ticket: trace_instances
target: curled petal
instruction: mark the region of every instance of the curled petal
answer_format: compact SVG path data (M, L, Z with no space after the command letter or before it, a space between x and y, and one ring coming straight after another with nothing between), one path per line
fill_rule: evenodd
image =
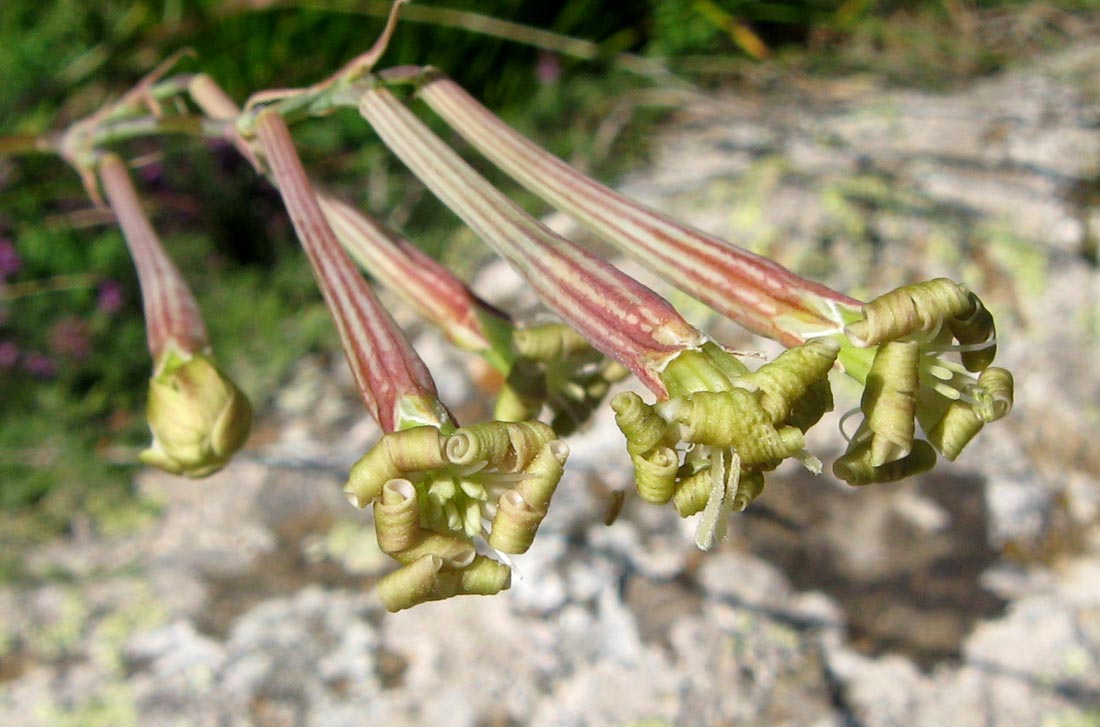
M391 612L396 612L433 599L433 594L443 562L439 555L428 554L383 577L377 584L377 590L384 607Z
M697 349L686 349L669 362L662 374L662 378L672 397L699 391L727 391L733 388L733 381L749 373L748 368L742 363L720 347L712 343L708 343Z
M628 452L633 455L641 455L651 451L668 438L668 424L657 412L655 408L647 404L635 392L625 392L612 399L611 406L615 413L616 423L626 438Z
M502 472L513 473L524 470L539 453L547 442L555 440L556 436L550 426L537 422L490 422L461 428L448 438L445 447L445 455L450 465L465 466L487 461L488 466Z
M385 434L379 442L352 467L344 492L356 507L364 507L382 493L383 485L388 481L439 468L446 464L442 449L443 437L438 429L432 426L421 426Z
M470 565L474 560L476 553L474 545L468 541L460 537L422 530L419 539L403 550L390 553L395 559L404 564L409 564L428 554L438 556L442 561L443 567L449 570L460 570Z
M802 450L806 444L802 432L793 427L785 426L777 428L770 423L768 415L759 403L760 393L736 389L732 391L717 392L701 391L670 403L680 405L671 408L671 417L681 425L681 432L685 441L717 447L733 447L739 455L744 466L753 466L785 459Z
M981 374L971 393L976 402L954 401L946 409L944 414L929 433L929 441L940 450L947 459L953 461L986 424L1006 416L1011 409L1013 401L1013 379L1009 371L996 367L988 367Z
M459 595L493 595L510 587L511 570L504 564L479 555L470 565L460 571L440 573L434 598L441 599Z
M515 488L533 508L544 511L548 508L550 501L564 470L564 465L570 450L564 441L555 439L545 443L539 452L525 469L525 477Z
M966 446L978 433L983 427L985 423L978 415L971 404L961 401L955 401L948 406L943 416L928 434L929 440L949 461L954 461Z
M915 430L916 396L919 384L920 345L916 342L894 341L882 344L877 351L868 376L861 406L866 418L866 427L871 433L872 465L876 467L908 455L911 450Z
M632 456L635 472L635 479L637 490L642 499L653 504L663 504L672 499L675 489L677 472L679 468L679 457L676 451L669 447L658 447L649 452Z
M517 422L531 419L538 415L547 397L546 379L541 366L531 359L519 358L513 364L497 398L494 409L494 419L501 421Z
M712 478L709 470L702 470L681 479L677 486L673 499L674 506L681 517L687 517L702 511L706 505L712 489Z
M517 490L509 490L502 495L498 503L497 512L492 524L492 528L488 541L490 546L504 553L521 554L528 550L546 513L533 508Z
M789 349L754 372L740 377L736 383L754 386L762 391L760 402L773 424L777 424L788 419L797 402L804 397L811 388L826 378L834 364L840 349L840 344L830 338L819 338Z
M733 500L732 509L738 512L743 512L753 500L763 492L765 482L763 473L759 472L747 472L742 474L736 488Z
M558 323L527 326L516 331L514 335L515 347L520 356L546 363L581 353L593 351L591 344L579 333L572 328Z
M844 455L836 460L833 465L833 472L837 477L854 486L897 481L931 469L936 461L936 453L930 444L922 440L915 440L908 455L900 459L894 460L878 466L872 465L872 452L870 442L855 445Z
M971 294L966 288L943 277L902 287L871 300L862 307L863 319L849 324L845 329L846 336L858 347L868 347L916 333L935 331L942 322L969 313L972 308Z
M834 401L832 391L828 379L820 379L809 386L804 394L794 401L789 415L786 419L787 423L805 433L823 417L825 413L832 411L834 407Z
M975 293L969 293L969 301L972 308L956 317L947 321L950 330L957 341L965 346L976 346L976 348L961 351L960 357L967 371L976 372L982 371L992 363L996 353L995 339L996 335L995 324L992 316Z
M1003 418L1011 411L1013 404L1013 378L1011 373L1003 368L993 367L988 367L979 375L978 385L985 395L987 404L979 408L979 415L988 423Z
M376 536L380 547L385 553L392 553L408 550L421 538L420 517L415 488L410 481L403 479L394 479L383 485L381 497L374 502L374 509Z

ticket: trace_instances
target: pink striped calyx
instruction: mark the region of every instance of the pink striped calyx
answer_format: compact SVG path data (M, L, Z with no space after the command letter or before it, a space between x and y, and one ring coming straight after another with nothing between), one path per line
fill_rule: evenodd
M601 259L551 231L494 188L437 137L386 88L377 85L366 90L360 98L360 111L387 145L451 210L500 254L526 279L541 300L601 352L619 361L660 397L666 393L658 372L682 350L702 345L706 338L686 322L664 299Z
M478 354L506 378L494 407L494 418L503 421L523 421L537 417L544 408L548 409L554 430L563 436L577 429L600 404L612 384L628 375L625 368L596 351L581 335L562 323L517 326L508 315L481 299L444 267L399 234L356 208L328 194L319 192L318 201L342 245L359 265L421 315L442 330L456 345Z
M255 131L264 155L337 328L345 354L363 400L372 415L386 432L417 425L450 425L450 416L437 397L434 382L426 367L385 310L342 247L322 211L293 145L289 130L281 116L271 111L262 111L256 116Z
M154 371L150 381L147 417L153 439L152 444L138 456L144 462L174 474L202 478L224 467L246 441L252 424L251 404L237 386L213 363L207 334L197 303L178 269L168 257L144 212L123 160L113 154L103 154L98 165L99 176L109 204L121 228L138 273L146 322L148 347L154 359Z
M411 79L418 85L417 96L480 152L516 180L560 210L577 219L601 237L681 289L751 330L791 346L811 337L841 330L843 325L838 308L858 309L858 301L798 276L773 261L681 223L599 184L517 133L437 69L425 69Z

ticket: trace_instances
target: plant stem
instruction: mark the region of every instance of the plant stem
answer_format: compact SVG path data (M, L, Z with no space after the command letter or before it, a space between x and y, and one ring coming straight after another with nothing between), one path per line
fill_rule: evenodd
M92 273L75 273L77 274L59 275L43 279L22 281L17 283L6 284L0 288L0 300L12 300L47 293L94 287L102 280L102 276Z

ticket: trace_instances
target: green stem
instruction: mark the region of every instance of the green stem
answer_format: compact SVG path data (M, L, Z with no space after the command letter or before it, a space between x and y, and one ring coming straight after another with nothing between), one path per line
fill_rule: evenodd
M61 275L39 280L31 280L8 284L0 288L0 299L9 301L19 298L60 291L93 287L100 282L102 276L90 273Z

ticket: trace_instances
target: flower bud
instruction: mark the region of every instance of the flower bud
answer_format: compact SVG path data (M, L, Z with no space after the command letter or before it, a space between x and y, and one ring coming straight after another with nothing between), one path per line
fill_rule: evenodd
M242 392L203 355L197 354L184 358L176 353L169 353L167 363L158 367L159 371L150 381L147 417L153 436L152 446L140 454L141 461L174 474L181 474L191 477L205 477L224 467L232 455L243 446L251 429L252 417L251 406Z

